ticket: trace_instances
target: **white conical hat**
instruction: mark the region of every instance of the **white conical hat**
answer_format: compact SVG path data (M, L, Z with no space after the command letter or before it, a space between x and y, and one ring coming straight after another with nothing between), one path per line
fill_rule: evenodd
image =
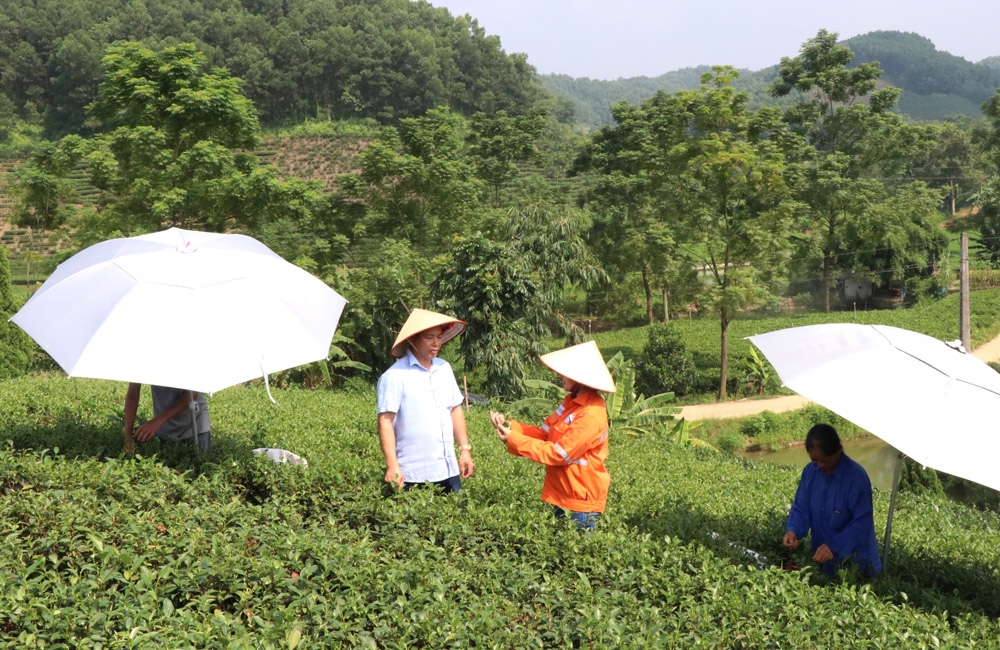
M615 384L595 341L591 341L573 346L539 356L542 363L557 373L581 384L602 391L613 393L617 392Z
M464 322L456 318L435 312L418 308L415 308L411 313L401 329L391 349L391 356L401 358L406 354L407 344L407 339L419 333L435 327L443 326L445 329L442 343L446 343L464 331L466 326Z

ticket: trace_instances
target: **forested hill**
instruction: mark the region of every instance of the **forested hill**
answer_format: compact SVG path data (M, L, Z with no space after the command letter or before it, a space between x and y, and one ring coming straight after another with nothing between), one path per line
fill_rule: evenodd
M112 42L139 41L153 50L183 42L193 42L208 58L209 66L222 66L243 80L243 92L253 101L264 125L296 123L310 117L342 119L367 118L390 124L443 104L465 115L502 110L521 115L542 103L554 108L559 119L570 122L573 104L576 122L596 126L610 121L610 105L624 99L636 103L662 89L673 91L697 87L705 67L681 69L660 76L603 81L557 75L538 76L525 54L506 54L498 37L488 35L473 17L457 16L424 0L156 0L6 0L0 4L0 137L11 117L42 125L48 138L87 131L85 107L95 98L102 73L101 59ZM930 40L909 32L875 32L845 41L857 53L856 62L878 60L886 71L882 79L905 90L898 105L902 112L921 119L941 119L958 114L979 116L979 107L1000 85L1000 56L973 63L936 49ZM777 72L776 65L757 71L742 70L735 87L751 93L751 108L777 103L766 91Z
M981 116L980 106L1000 88L1000 56L987 58L977 64L937 49L930 40L914 33L891 31L877 31L842 41L855 52L854 64L878 61L884 71L882 80L903 90L899 103L899 111L916 119L938 120L960 115ZM556 95L573 101L578 122L595 127L610 122L610 105L622 100L638 103L661 88L669 92L698 87L701 73L710 70L709 65L669 72L657 77L640 77L606 81L549 74L540 76L544 86ZM750 93L753 107L780 103L767 95L767 87L776 76L779 61L774 66L758 71L742 70L735 86ZM793 57L798 52L789 52L786 56ZM737 67L740 62L729 62Z
M285 0L158 0L147 2L128 0L5 0L0 5L0 124L5 115L43 121L48 138L81 131L86 120L85 106L95 99L102 72L101 62L108 45L120 40L139 41L154 50L189 41L208 56L210 66L223 66L244 81L243 92L252 99L264 124L297 122L307 117L372 118L388 124L444 104L463 114L501 110L522 114L547 95L524 55L505 54L497 37L487 35L474 19L454 15L423 0Z
M930 40L915 33L891 31L878 31L852 38L842 42L855 52L855 62L878 61L884 71L882 79L904 90L900 98L899 107L901 112L922 119L941 119L953 114L982 116L980 105L992 96L1000 86L1000 69L994 66L974 63L946 52L938 51Z

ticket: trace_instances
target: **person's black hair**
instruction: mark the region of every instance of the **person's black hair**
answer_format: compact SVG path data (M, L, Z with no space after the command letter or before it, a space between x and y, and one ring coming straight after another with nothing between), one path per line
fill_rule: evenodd
M807 452L817 449L825 456L830 456L842 450L842 446L840 438L833 426L826 424L815 424L809 431L806 436L805 445Z

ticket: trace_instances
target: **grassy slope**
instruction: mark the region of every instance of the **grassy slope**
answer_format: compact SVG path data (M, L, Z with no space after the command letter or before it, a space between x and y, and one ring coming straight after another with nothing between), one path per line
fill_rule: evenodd
M417 647L773 648L990 647L1000 631L1000 549L996 537L1000 519L945 502L904 495L897 506L890 574L865 585L850 577L828 582L811 571L762 570L732 544L759 550L771 565L783 559L777 540L797 478L795 471L694 453L654 438L615 437L608 466L614 479L608 512L595 533L586 536L556 524L539 498L542 468L506 454L489 431L484 410L468 414L478 469L459 498L432 498L424 491L386 497L374 425L373 393L276 391L277 405L268 403L261 387L227 389L211 398L216 450L208 459L197 460L186 447L147 446L145 458L121 460L120 423L106 416L119 411L125 386L107 382L34 377L0 383L0 440L10 439L0 456L0 647L32 648L65 642L66 647L293 647ZM309 468L273 465L250 456L248 449L261 445L285 447L309 458ZM886 519L888 495L876 494L876 524L880 531Z
M789 327L832 322L852 322L890 325L924 333L946 341L959 338L959 294L952 294L943 299L908 309L860 311L837 311L830 314L814 313L800 313L777 316L754 316L738 318L731 323L729 331L729 349L730 377L738 377L742 374L741 361L749 355L751 345L745 337ZM720 366L720 333L717 319L707 318L674 321L698 368L707 372L716 371ZM1000 334L1000 288L972 292L971 299L971 324L972 346L976 347ZM607 359L620 350L627 358L638 359L648 336L647 327L641 327L598 333L593 336ZM712 398L707 395L694 396L695 401Z

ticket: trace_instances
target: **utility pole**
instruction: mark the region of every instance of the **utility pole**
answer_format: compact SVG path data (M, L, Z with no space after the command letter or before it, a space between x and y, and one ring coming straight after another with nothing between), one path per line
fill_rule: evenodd
M967 352L971 352L970 298L969 271L968 233L962 232L960 242L961 254L960 269L960 338L963 347Z

